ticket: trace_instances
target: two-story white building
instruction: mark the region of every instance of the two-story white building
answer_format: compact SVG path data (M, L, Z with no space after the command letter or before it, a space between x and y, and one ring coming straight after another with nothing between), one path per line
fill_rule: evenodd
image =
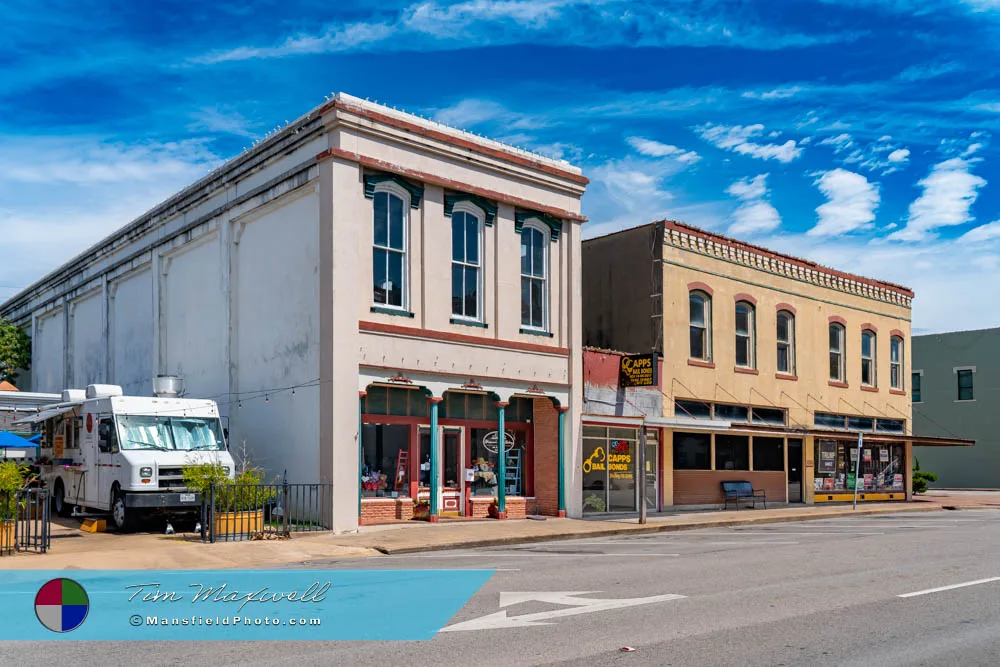
M188 396L216 399L227 421L232 450L245 448L255 463L291 482L331 482L335 531L353 530L359 523L409 518L418 499L429 499L431 521L442 515L485 516L493 502L509 515L579 513L579 494L565 491L579 485L577 432L581 402L581 196L588 182L575 167L341 93L113 234L0 306L0 314L30 329L33 345L32 370L22 378L32 391L52 392L99 383L119 384L127 394L149 394L154 375L182 376Z

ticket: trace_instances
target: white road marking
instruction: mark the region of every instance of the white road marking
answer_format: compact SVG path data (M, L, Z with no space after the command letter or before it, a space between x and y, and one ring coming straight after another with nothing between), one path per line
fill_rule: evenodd
M578 556L589 557L617 557L622 556L645 557L649 556L656 557L680 557L678 553L557 553L535 552L526 551L506 553L502 552L483 551L457 554L406 554L381 556L379 560L390 559L415 559L419 558L430 559L469 558L480 558L484 556L509 557L555 557L570 558ZM485 569L496 569L494 568L481 568Z
M1000 581L1000 577L989 578L951 585L898 595L897 597L904 598L909 598L934 593L993 582Z
M620 599L591 599L575 597L588 593L582 592L537 592L533 593L501 593L499 606L504 607L530 601L537 601L553 604L566 605L570 608L512 616L508 616L506 609L498 612L445 627L439 632L466 631L475 631L529 627L540 625L548 625L551 619L604 611L685 598L686 596L675 594L660 595L642 598Z

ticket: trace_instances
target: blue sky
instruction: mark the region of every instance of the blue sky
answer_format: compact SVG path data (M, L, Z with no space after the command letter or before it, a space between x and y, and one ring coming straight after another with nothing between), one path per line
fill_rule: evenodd
M1000 74L1000 0L840 0L729 2L706 0L640 3L617 0L311 1L111 3L86 0L0 0L0 289L3 300L272 130L305 112L334 90L371 98L581 165L593 182L583 202L589 237L667 216L848 270L915 288L914 332L1000 326Z

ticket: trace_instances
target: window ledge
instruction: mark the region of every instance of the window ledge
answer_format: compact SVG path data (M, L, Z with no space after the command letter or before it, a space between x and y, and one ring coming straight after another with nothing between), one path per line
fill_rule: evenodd
M746 367L742 367L736 366L734 368L734 372L742 374L759 375L759 370L757 369Z
M543 331L543 330L523 328L523 327L518 331L522 334L553 338L554 334L550 332Z
M378 306L371 306L370 312L390 315L403 317L414 318L414 313L397 308Z
M832 387L843 388L849 388L848 383L831 380L827 384Z
M976 402L976 399L956 399L952 402L957 403L969 403Z
M488 324L481 322L473 320L469 320L458 318L450 318L450 323L460 325L488 329Z
M776 373L775 376L776 379L794 381L798 381L798 376L794 375L782 373Z
M906 391L897 389L890 388L889 393L893 395L899 395L904 396L906 395Z
M712 362L703 360L693 359L688 359L687 364L691 366L714 369L716 365Z
M879 392L879 388L877 386L865 385L861 385L861 390L864 391L876 393Z

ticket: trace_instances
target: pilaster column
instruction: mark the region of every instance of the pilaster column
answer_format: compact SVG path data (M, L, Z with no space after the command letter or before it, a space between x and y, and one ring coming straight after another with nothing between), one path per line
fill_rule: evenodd
M440 511L439 506L441 489L440 480L440 442L438 421L439 405L443 399L439 397L430 397L430 419L431 423L430 444L430 487L429 520L432 524L440 521Z
M566 518L566 500L565 496L566 488L566 482L565 473L566 469L565 452L565 420L566 414L569 409L567 406L557 406L558 416L558 508L557 517Z
M362 514L362 492L361 481L364 463L363 446L363 422L362 417L364 410L364 404L366 395L366 391L359 391L358 432L358 478L357 482L358 486L358 513L359 521Z
M498 409L498 464L497 468L498 486L498 519L506 519L506 457L505 424L505 408L510 404L505 401L500 401L495 404Z

